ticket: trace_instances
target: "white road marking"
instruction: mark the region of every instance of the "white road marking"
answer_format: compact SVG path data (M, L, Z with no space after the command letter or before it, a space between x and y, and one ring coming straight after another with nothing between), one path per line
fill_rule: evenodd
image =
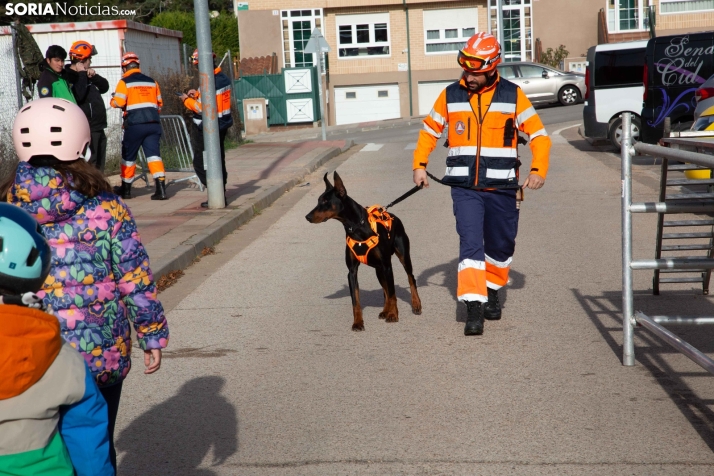
M385 145L383 144L368 143L366 146L361 149L361 152L369 152L378 151Z
M581 124L580 123L573 125L565 127L564 127L555 131L551 134L551 139L552 143L557 144L567 144L568 142L563 136L562 138L561 132L568 129L580 126Z

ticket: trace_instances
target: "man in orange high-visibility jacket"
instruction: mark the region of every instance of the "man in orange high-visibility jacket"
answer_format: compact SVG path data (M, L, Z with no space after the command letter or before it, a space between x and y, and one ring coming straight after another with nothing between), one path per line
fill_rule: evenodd
M540 119L528 99L518 86L500 77L496 68L501 59L500 45L491 34L479 33L472 37L458 54L458 61L464 71L461 79L446 88L438 98L430 114L425 118L414 155L413 168L414 183L428 187L426 168L429 154L433 151L444 129L448 123L448 154L443 184L450 185L457 231L460 237L457 296L468 307L464 335L479 335L483 333L484 319L495 320L502 316L497 291L506 284L515 246L519 214L516 198L519 187L518 130L528 135L533 158L530 171L522 187L537 189L543 187L548 167L551 142Z
M139 148L143 148L149 169L155 181L156 191L151 197L152 200L168 200L165 188L165 169L160 154L160 140L162 132L159 113L163 103L159 86L153 79L141 73L139 57L134 53L128 52L122 58L122 70L124 74L118 84L110 102L111 107L123 109L123 128L121 174L122 186L114 188L116 193L126 199L131 198L131 185L134 179L136 167L135 163Z
M219 134L220 150L224 187L224 198L227 181L227 172L225 158L225 148L224 144L228 129L234 124L231 114L231 84L229 78L222 72L220 67L215 65L215 53L213 53L214 69L214 76ZM180 97L185 107L193 112L192 147L194 155L193 164L196 174L203 185L207 187L206 172L206 166L204 162L204 142L202 112L202 107L200 95L200 91L190 90L188 94L184 94ZM198 48L191 55L192 63L198 67ZM208 200L200 205L204 208L208 208Z

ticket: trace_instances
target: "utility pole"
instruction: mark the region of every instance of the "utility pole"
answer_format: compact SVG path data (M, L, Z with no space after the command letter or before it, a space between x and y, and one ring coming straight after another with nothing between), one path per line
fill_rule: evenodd
M197 44L199 60L199 75L202 112L202 121L204 148L204 163L207 169L208 207L212 209L225 208L225 196L221 162L215 84L213 69L213 57L208 5L207 0L194 0Z

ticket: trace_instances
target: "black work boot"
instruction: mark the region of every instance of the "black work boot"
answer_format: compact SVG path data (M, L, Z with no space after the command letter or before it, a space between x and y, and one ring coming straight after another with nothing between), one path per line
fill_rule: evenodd
M121 185L122 186L114 187L114 193L119 196L123 199L132 199L131 192L131 182L126 182L122 180Z
M482 306L481 302L475 301L465 301L467 308L467 318L464 330L464 335L468 336L471 335L479 335L483 334L483 329L484 323Z
M497 320L501 319L501 309L498 295L498 291L487 287L488 297L488 302L484 304L483 309L483 315L485 319L490 320Z
M156 190L154 194L151 196L151 200L167 200L168 198L166 194L165 183L165 177L160 177L155 179Z

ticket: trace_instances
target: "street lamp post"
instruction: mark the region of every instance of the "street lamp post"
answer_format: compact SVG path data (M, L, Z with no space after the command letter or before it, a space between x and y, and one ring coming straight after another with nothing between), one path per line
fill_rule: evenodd
M194 0L194 6L199 64L199 73L202 114L202 121L204 148L204 159L207 169L208 207L212 209L225 208L224 186L220 154L220 144L218 126L216 97L213 67L213 57L208 5L207 0Z
M316 55L317 59L316 63L318 80L318 96L321 122L322 140L326 141L326 131L324 111L322 71L321 70L322 54L331 51L329 44L326 41L319 28L315 28L312 33L310 38L304 49L304 53L311 53Z

